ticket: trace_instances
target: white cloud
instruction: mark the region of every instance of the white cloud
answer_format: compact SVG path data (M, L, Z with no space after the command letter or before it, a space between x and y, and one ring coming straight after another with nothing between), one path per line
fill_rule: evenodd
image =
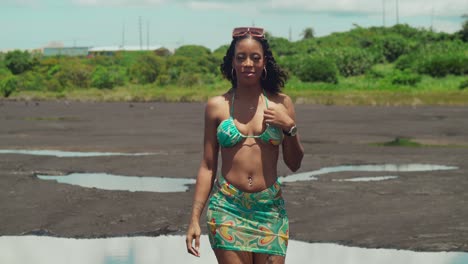
M73 3L77 5L90 6L151 6L158 5L171 1L159 0L72 0Z
M201 10L236 10L248 12L255 10L281 13L286 12L290 13L299 12L332 13L343 14L366 14L373 15L382 13L382 3L385 2L386 13L389 15L395 14L396 6L396 1L399 3L399 12L401 17L420 16L430 15L434 9L434 16L460 16L464 13L468 13L468 0L329 0L250 0L238 0L234 1L228 0L0 0L0 6L20 6L47 5L66 2L82 6L152 6L164 4L180 4L192 9Z
M316 12L362 13L377 14L382 13L383 3L382 1L370 0L334 0L330 1L312 0L291 0L287 1L281 0L272 0L271 3L272 8L280 10L282 9L305 10ZM433 8L435 15L444 16L460 16L464 13L468 13L468 1L464 0L446 0L442 1L438 0L404 0L406 1L399 0L398 3L400 16L414 16L431 14ZM389 12L395 13L397 0L384 0L386 12L391 13Z
M460 23L456 23L440 20L435 20L433 24L433 27L435 31L447 32L448 33L453 33L460 30L461 29L461 25Z
M0 2L0 6L20 6L18 7L25 6L37 6L40 2L40 0L1 0Z
M235 12L239 12L239 14L246 15L253 15L258 14L260 10L265 6L260 4L253 5L251 1L246 1L240 0L242 1L234 1L236 2L228 1L185 1L185 5L191 9L198 10L204 10L202 11L211 10L215 10L213 11L219 10ZM256 2L262 2L261 0ZM182 2L181 0L177 2Z
M186 4L190 7L190 8L200 10L230 10L232 9L234 5L231 3L225 3L220 1L218 2L195 1L191 1Z

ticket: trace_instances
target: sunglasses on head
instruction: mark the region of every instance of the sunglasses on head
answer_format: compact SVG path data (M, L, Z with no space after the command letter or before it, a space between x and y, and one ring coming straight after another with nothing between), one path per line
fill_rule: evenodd
M263 28L255 27L239 27L234 29L232 33L232 37L240 37L244 36L248 34L252 36L253 37L263 38L264 36L264 30Z

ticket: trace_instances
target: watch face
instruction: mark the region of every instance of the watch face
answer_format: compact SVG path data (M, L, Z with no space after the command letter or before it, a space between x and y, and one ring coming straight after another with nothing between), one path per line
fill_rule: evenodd
M295 126L293 126L290 131L291 136L295 136L297 132L297 127Z

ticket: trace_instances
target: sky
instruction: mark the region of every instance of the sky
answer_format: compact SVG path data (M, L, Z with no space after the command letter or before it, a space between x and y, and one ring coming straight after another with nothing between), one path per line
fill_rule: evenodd
M182 45L201 45L213 50L230 42L232 29L239 26L254 26L263 27L274 36L287 38L293 41L299 40L304 29L310 27L314 29L316 36L323 36L335 32L347 31L358 25L363 27L378 26L391 26L397 23L397 9L399 16L399 22L416 27L432 28L436 31L442 31L452 33L461 29L462 15L468 13L468 0L277 0L200 0L196 1L188 0L0 0L0 50L17 49L31 49L40 48L55 43L60 43L67 47L78 46L95 47L117 45L143 45L162 46L172 49Z

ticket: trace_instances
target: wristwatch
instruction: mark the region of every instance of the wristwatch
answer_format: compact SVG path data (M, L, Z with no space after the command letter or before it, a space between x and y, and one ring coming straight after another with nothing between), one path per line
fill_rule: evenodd
M289 131L284 131L283 129L283 133L288 136L296 136L297 132L297 126L295 125L293 125L290 129Z

